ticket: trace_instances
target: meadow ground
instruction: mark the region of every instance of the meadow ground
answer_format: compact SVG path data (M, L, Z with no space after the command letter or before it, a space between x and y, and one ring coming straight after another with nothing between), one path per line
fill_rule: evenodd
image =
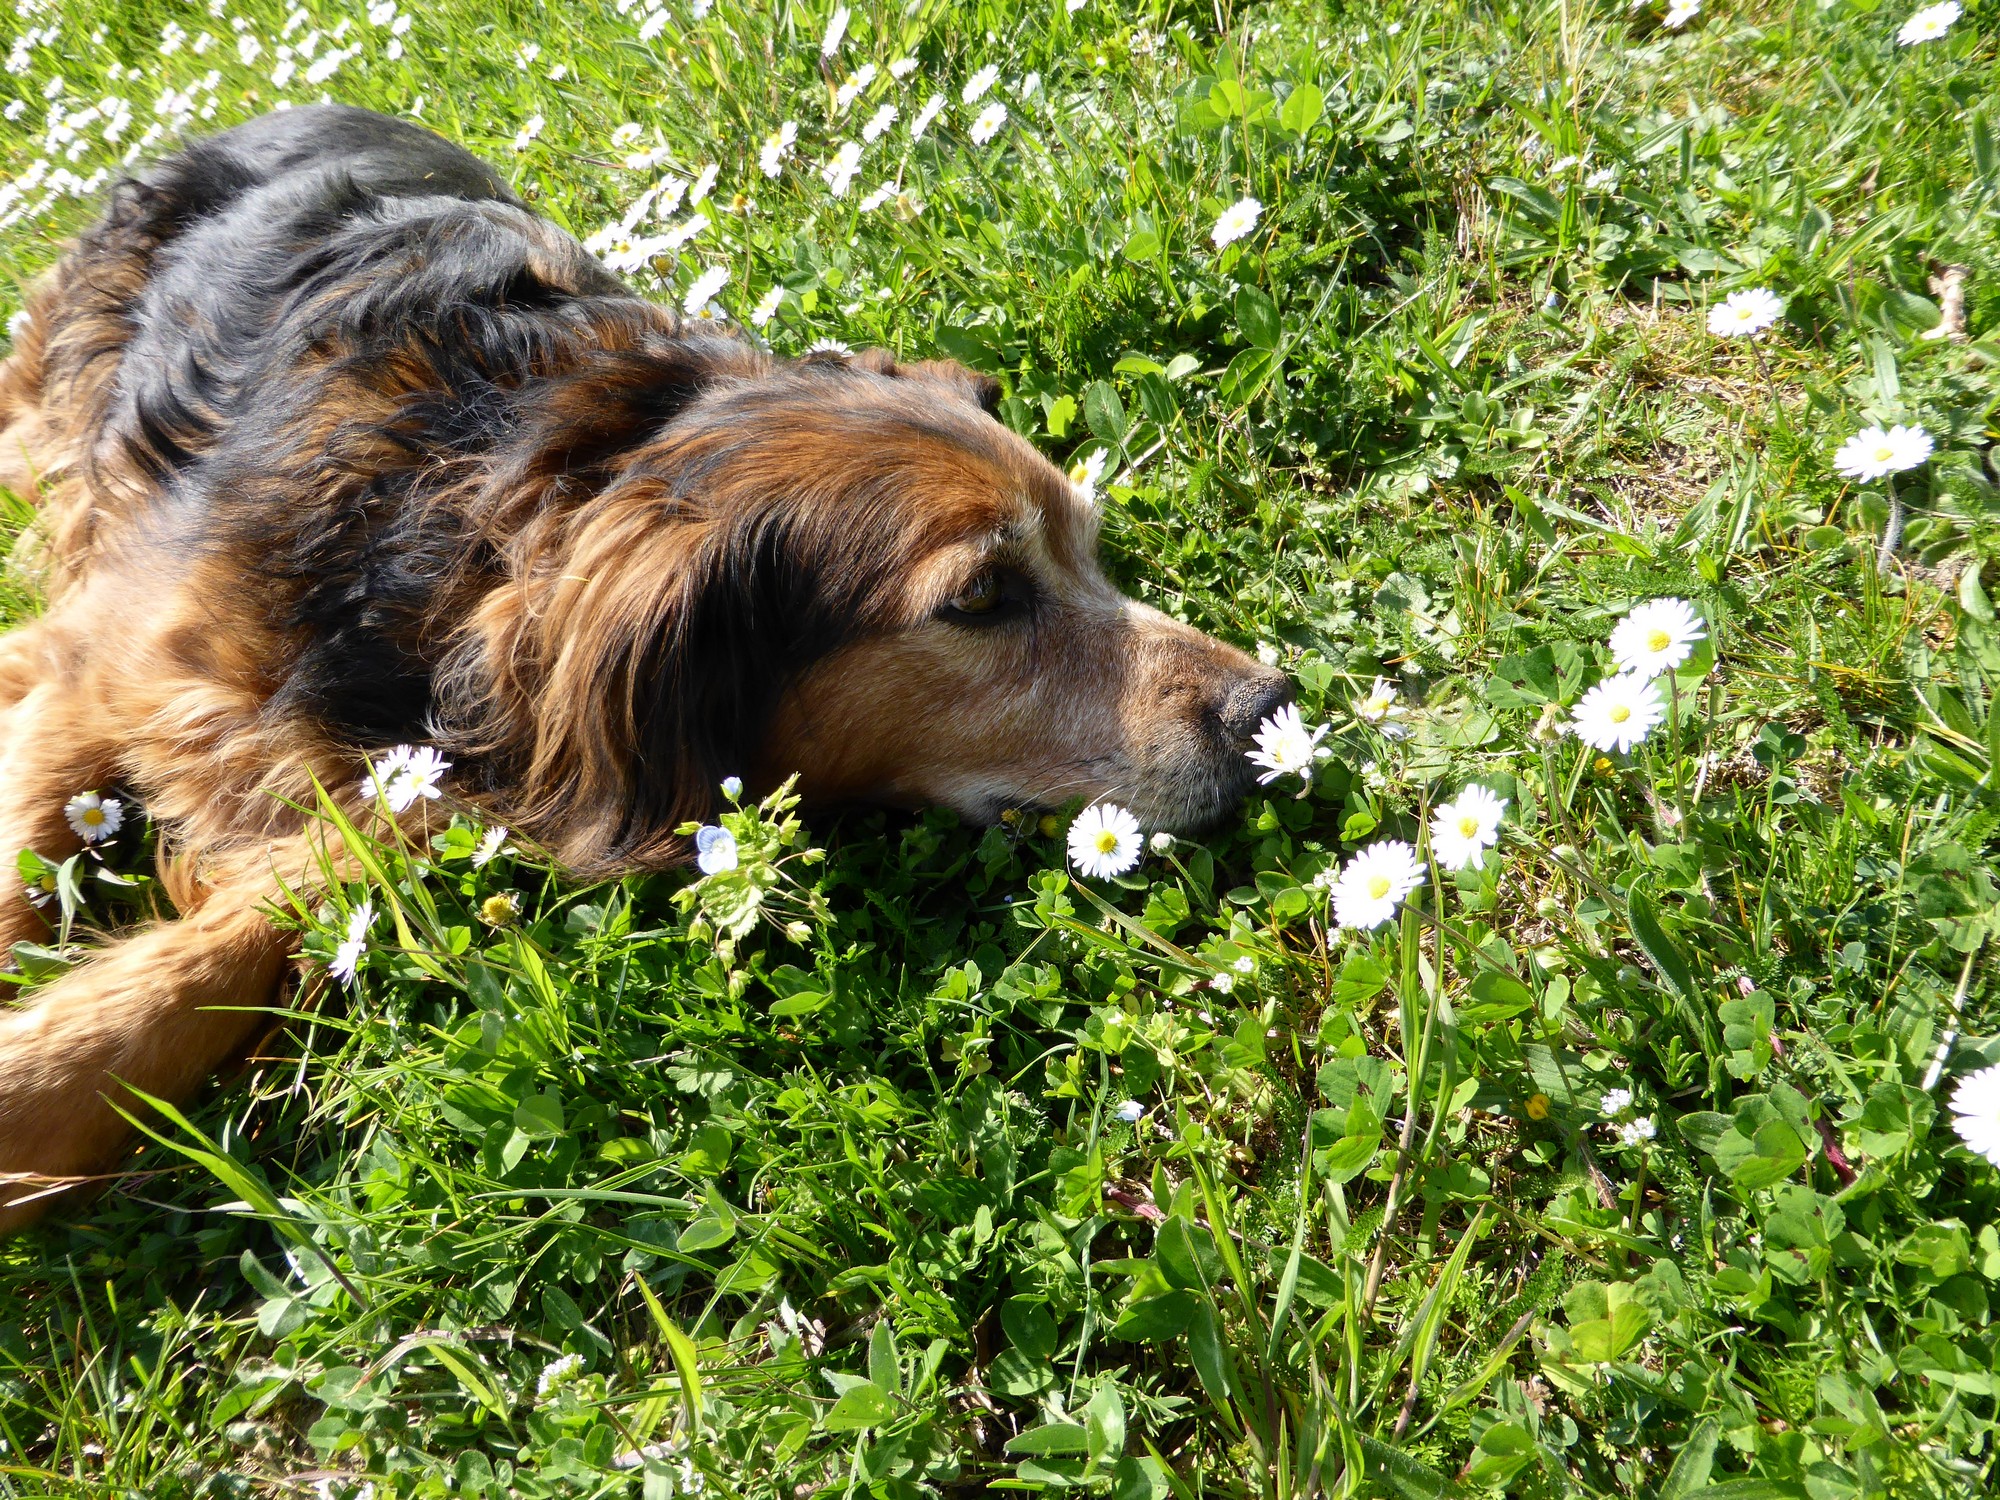
M282 1060L201 1101L95 1206L0 1247L0 1495L844 1495L1853 1497L1990 1494L1995 1474L2000 1168L1964 1146L1950 1103L1999 1054L1989 940L2000 917L1996 432L2000 335L2000 10L1980 0L1950 24L1870 0L1482 5L864 4L604 4L18 0L0 82L0 313L134 156L276 105L328 97L417 117L478 151L648 291L802 353L820 339L953 356L1001 378L1005 419L1063 464L1099 462L1109 566L1140 597L1283 663L1329 755L1264 787L1233 826L1099 879L1066 863L1066 812L979 830L944 817L812 819L813 860L777 808L732 813L738 870L579 887L463 825L435 849L379 851L378 876L309 918L309 962L326 962L364 893L377 910L348 1000L299 1021ZM1472 784L1507 800L1474 869L1432 812ZM1381 899L1331 874L1396 840L1422 857ZM1598 684L1667 715L1622 751ZM140 818L71 873L144 866ZM82 879L75 941L122 909L111 885ZM1658 598L1693 607L1655 631L1619 622ZM71 958L25 954L27 983Z

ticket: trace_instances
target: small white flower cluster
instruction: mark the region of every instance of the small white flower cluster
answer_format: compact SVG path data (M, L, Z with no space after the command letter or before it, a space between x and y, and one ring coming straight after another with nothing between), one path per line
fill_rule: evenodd
M1629 1088L1616 1087L1604 1092L1599 1101L1600 1112L1606 1117L1606 1128L1616 1136L1620 1146L1628 1148L1642 1145L1656 1137L1657 1131L1653 1118L1644 1114L1628 1119L1619 1118L1634 1108L1635 1096Z
M1566 728L1594 750L1625 753L1641 742L1668 716L1668 705L1656 679L1679 668L1690 658L1696 644L1707 637L1700 617L1686 601L1672 598L1649 601L1632 609L1613 631L1609 643L1619 672L1590 689L1576 707Z
M567 1353L553 1360L544 1367L537 1380L536 1396L538 1400L546 1399L551 1392L572 1379L582 1371L583 1361L579 1354Z

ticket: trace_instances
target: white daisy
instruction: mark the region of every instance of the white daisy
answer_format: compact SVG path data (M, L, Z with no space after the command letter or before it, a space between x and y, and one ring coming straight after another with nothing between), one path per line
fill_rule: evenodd
M1084 501L1094 504L1097 487L1108 462L1108 450L1101 447L1092 450L1088 456L1073 463L1068 472L1068 477Z
M877 70L874 64L868 62L850 74L836 90L836 109L844 111L862 91L866 89L876 76Z
M545 118L539 113L530 117L517 133L513 143L513 150L518 153L526 151L531 143L540 135L545 126Z
M1834 466L1841 475L1861 481L1867 481L1920 466L1930 457L1935 444L1922 426L1898 424L1887 429L1877 426L1865 428L1842 444L1835 454Z
M1967 1148L1996 1167L2000 1167L2000 1063L1966 1075L1959 1081L1949 1102L1954 1130Z
M927 129L945 106L945 96L940 93L934 93L910 123L909 133L912 140L921 139Z
M1612 631L1609 644L1619 670L1649 678L1677 669L1691 657L1695 644L1706 638L1702 620L1687 601L1675 598L1649 600L1633 608Z
M1148 843L1152 852L1158 855L1166 855L1176 847L1177 841L1174 835L1165 830L1157 830L1150 836Z
M1441 867L1454 871L1482 867L1484 850L1497 844L1499 827L1507 802L1482 785L1472 784L1463 788L1457 798L1436 808L1431 821L1431 853Z
M861 200L858 206L861 213L871 213L880 208L896 195L895 184L885 182Z
M899 111L895 105L884 103L862 127L861 133L864 142L872 143L889 129L898 116Z
M364 900L349 914L344 937L328 966L329 973L344 983L351 984L356 977L360 961L366 950L366 936L373 917L372 901Z
M920 66L919 60L913 57L904 57L891 62L888 67L888 71L893 79L899 82L905 79Z
M1392 739L1400 739L1408 732L1405 728L1393 722L1407 715L1407 709L1398 702L1398 688L1387 679L1377 676L1366 694L1353 701L1353 711L1358 718L1376 725L1384 735Z
M1680 30L1699 13L1701 8L1701 0L1673 0L1662 19L1662 25L1669 30Z
M410 750L393 780L385 785L385 793L393 811L400 813L420 800L435 800L441 797L440 782L443 774L451 765L432 747L417 747Z
M851 18L851 9L845 5L839 5L830 16L822 39L821 52L823 57L831 58L838 50Z
M1009 117L1005 105L996 101L981 111L970 128L969 135L974 144L983 145L991 141Z
M1255 197L1246 196L1221 213L1212 229L1211 238L1216 248L1221 249L1249 234L1255 228L1264 207Z
M1424 883L1424 871L1414 848L1407 841L1392 840L1375 843L1355 854L1331 883L1332 905L1338 927L1371 930L1391 920L1401 902Z
M786 290L781 284L772 287L759 301L752 310L749 320L753 327L762 328L768 324L782 303Z
M1088 806L1079 813L1069 829L1067 842L1070 858L1082 875L1100 878L1116 876L1131 868L1140 858L1142 841L1139 824L1131 812L1115 804L1104 803Z
M968 80L962 89L961 100L966 105L974 104L987 93L998 79L999 71L997 65L989 64L977 70Z
M1924 7L1911 15L1897 32L1898 45L1911 46L1943 38L1964 12L1957 0L1943 0L1943 2Z
M765 138L760 153L759 163L762 171L769 179L779 177L785 159L791 154L797 138L797 124L793 121L786 121L775 131Z
M1295 703L1287 703L1262 722L1253 737L1257 748L1247 753L1249 759L1266 771L1258 779L1260 784L1268 784L1282 775L1293 773L1309 777L1312 765L1319 753L1319 743L1330 730L1326 724L1308 732Z
M851 357L853 353L852 347L840 340L828 336L812 341L806 352L808 356L823 355L834 356L844 359Z
M700 828L696 835L697 864L704 875L712 875L736 869L738 865L738 848L733 835L721 827L712 825Z
M123 821L122 804L119 799L102 797L95 790L74 796L64 807L65 818L76 835L89 845L102 843L116 834Z
M709 195L719 175L719 165L711 162L701 170L687 192L687 203L691 207L700 203Z
M689 286L683 299L683 311L690 316L698 316L728 281L730 277L730 269L725 266L717 266L704 271Z
M1726 337L1754 335L1776 322L1783 312L1784 303L1776 294L1765 288L1751 288L1730 293L1722 302L1709 310L1707 321L1708 330L1713 336Z
M471 862L474 867L482 867L486 865L499 854L508 834L506 826L496 825L485 833L471 857Z
M1137 1100L1127 1099L1119 1104L1114 1113L1117 1120L1126 1124L1136 1123L1144 1114L1144 1105Z
M842 144L834 156L821 168L821 174L834 197L843 197L858 168L862 152L861 144L849 141Z
M1656 683L1636 674L1622 673L1604 680L1589 690L1577 706L1567 728L1588 746L1598 750L1626 752L1639 743L1667 716L1667 706Z

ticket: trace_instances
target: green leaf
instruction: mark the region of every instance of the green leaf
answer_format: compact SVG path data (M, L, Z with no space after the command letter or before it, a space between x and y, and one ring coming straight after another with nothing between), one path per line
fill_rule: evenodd
M1245 285L1237 290L1234 306L1238 329L1253 346L1266 350L1277 350L1282 332L1280 313L1271 298L1255 286Z
M1111 1336L1125 1341L1159 1343L1178 1336L1186 1330L1199 1300L1192 1291L1176 1290L1159 1296L1148 1298L1127 1307L1110 1329Z
M1303 138L1325 113L1325 102L1323 92L1312 83L1301 83L1294 87L1279 110L1279 124L1287 133Z
M1692 972L1684 956L1661 925L1657 905L1648 892L1635 885L1628 898L1628 914L1633 937L1656 969L1690 1005L1698 1005L1700 997Z
M1115 448L1121 446L1129 427L1129 420L1118 394L1108 382L1101 380L1091 383L1085 392L1084 407L1086 422L1092 433L1105 443Z
M1255 399L1278 370L1280 361L1275 352L1267 348L1253 347L1238 353L1223 374L1218 388L1224 400L1232 404L1246 404Z
M868 1370L870 1381L882 1390L897 1394L901 1393L900 1366L893 1331L888 1319L884 1317L877 1321L869 1339Z
M1038 1297L1015 1296L1002 1303L1001 1326L1010 1343L1030 1358L1044 1360L1053 1357L1058 1346L1057 1324L1043 1299Z
M899 1410L899 1403L891 1393L870 1382L864 1382L847 1389L821 1421L825 1429L833 1432L856 1431L881 1425L893 1419Z
M1125 1447L1127 1418L1123 1402L1115 1384L1108 1380L1100 1384L1083 1411L1088 1438L1088 1454L1094 1465L1122 1456Z
M1463 1023L1493 1022L1508 1019L1532 1008L1535 1002L1532 992L1517 978L1501 970L1485 970L1476 975L1467 987L1472 1001L1455 1007L1458 1018Z
M1009 1441L1004 1450L1011 1456L1081 1455L1089 1452L1089 1435L1085 1426L1072 1423L1049 1423L1028 1429Z
M1685 1441L1658 1493L1657 1500L1687 1500L1707 1484L1720 1432L1719 1420L1710 1416L1698 1422Z

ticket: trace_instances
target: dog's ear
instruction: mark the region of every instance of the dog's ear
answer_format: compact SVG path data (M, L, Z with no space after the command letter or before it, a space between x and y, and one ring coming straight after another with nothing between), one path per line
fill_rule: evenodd
M997 416L1004 392L999 380L952 360L940 359L899 362L885 350L872 349L859 352L851 361L854 366L882 375L923 381L944 388L948 393L970 402L990 416Z
M688 857L676 826L714 816L723 778L753 771L778 699L802 670L846 641L869 617L869 597L882 581L869 575L860 530L806 507L719 508L706 517L686 515L685 501L644 480L608 494L551 568L520 590L488 598L459 682L461 713L512 799L508 815L579 874L669 865Z

